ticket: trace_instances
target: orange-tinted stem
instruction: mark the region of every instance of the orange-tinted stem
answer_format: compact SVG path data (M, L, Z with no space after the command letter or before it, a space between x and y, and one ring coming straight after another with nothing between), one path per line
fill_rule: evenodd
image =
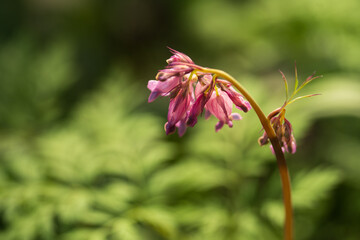
M231 83L248 101L256 113L263 127L269 138L274 150L280 174L282 185L283 195L283 199L285 211L284 238L284 240L293 240L293 216L291 196L291 189L290 178L284 154L282 150L278 139L272 126L270 122L264 113L256 102L242 85L238 82L231 76L225 72L220 70L207 68L200 68L200 72L215 74L220 78L224 79Z

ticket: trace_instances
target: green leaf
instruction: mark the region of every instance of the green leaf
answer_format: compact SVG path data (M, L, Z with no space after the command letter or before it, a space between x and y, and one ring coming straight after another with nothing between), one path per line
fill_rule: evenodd
M283 72L279 70L279 71L281 74L284 81L286 93L286 102L288 100L288 96L289 94L288 89L288 85L287 80Z
M297 92L298 82L299 84L298 78L298 74L296 62L295 63L295 79L294 92Z
M133 220L125 218L121 218L119 219L115 219L115 220L111 222L112 228L111 234L115 239L140 240L144 239L139 230L139 225Z
M309 95L301 96L294 99L289 102L288 102L287 106L288 105L298 100L311 97L320 95L322 94L311 94Z
M130 211L128 216L135 220L145 224L153 230L162 236L167 239L173 239L177 236L176 225L176 221L170 210L163 207L153 206L145 206L143 207L135 208Z
M292 191L293 197L293 203L295 208L313 208L317 204L328 196L330 191L341 181L341 174L339 170L334 168L316 168L309 171L305 171L301 172L294 178Z

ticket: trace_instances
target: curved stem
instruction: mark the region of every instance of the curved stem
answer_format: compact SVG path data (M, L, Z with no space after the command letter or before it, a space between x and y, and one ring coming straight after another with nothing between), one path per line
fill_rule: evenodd
M277 138L274 130L264 113L256 102L242 85L238 82L231 76L225 72L220 70L207 68L200 68L200 72L216 74L219 77L223 78L231 83L249 102L256 113L261 123L269 138L274 150L280 174L282 185L283 195L283 199L285 211L284 240L293 240L293 217L291 197L291 189L290 178L284 154L282 150L278 139Z

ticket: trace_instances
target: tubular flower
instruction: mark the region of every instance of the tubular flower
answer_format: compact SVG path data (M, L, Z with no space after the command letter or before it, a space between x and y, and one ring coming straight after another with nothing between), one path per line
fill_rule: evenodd
M185 133L186 129L186 123L188 112L188 108L189 110L192 100L192 95L191 93L192 89L187 85L185 86L179 86L179 89L175 97L171 98L168 111L168 121L165 125L166 134L170 134L174 132L175 132L175 128L178 127L179 129L179 135L181 136Z
M246 112L250 109L251 109L249 102L245 101L242 95L236 91L235 90L229 83L226 87L226 85L223 85L222 90L224 90L228 96L238 109L240 109Z
M233 125L232 120L240 120L241 116L237 113L232 113L232 107L233 103L227 94L223 91L219 89L216 89L216 91L213 91L209 100L205 105L205 109L217 118L219 119L219 122L215 125L215 130L218 131L222 128L224 124L226 124L230 127L234 126Z
M285 117L285 108L279 108L269 114L268 119L269 119L271 124L275 131L277 137L280 143L282 150L293 154L296 152L296 142L293 133L292 127L290 123ZM268 135L267 135L265 131L264 133L258 140L259 144L262 146L268 143L269 141Z
M216 125L215 130L219 131L226 123L229 127L233 126L232 120L240 120L241 116L237 113L232 113L233 103L238 108L245 112L251 109L250 105L243 97L240 93L236 92L228 82L224 80L218 79L216 75L201 72L202 67L195 64L187 55L172 49L169 49L173 55L167 60L168 66L164 69L160 70L156 76L156 80L149 80L147 87L151 92L147 102L153 102L158 96L169 96L170 98L167 120L165 127L166 134L171 134L175 132L177 127L179 136L184 134L188 126L193 127L197 122L197 117L205 110L205 117L213 115L220 120Z

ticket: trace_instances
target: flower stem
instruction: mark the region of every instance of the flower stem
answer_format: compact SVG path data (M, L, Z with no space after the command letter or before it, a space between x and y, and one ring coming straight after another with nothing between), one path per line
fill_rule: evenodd
M293 240L293 215L291 197L291 189L290 178L284 154L282 150L278 139L276 136L275 132L268 119L264 113L256 102L242 85L238 82L231 76L225 72L220 70L200 67L202 68L198 69L202 72L207 73L215 74L219 77L224 79L230 82L249 102L256 113L263 127L269 138L274 150L280 174L282 185L283 195L283 199L285 211L284 237L284 240Z

